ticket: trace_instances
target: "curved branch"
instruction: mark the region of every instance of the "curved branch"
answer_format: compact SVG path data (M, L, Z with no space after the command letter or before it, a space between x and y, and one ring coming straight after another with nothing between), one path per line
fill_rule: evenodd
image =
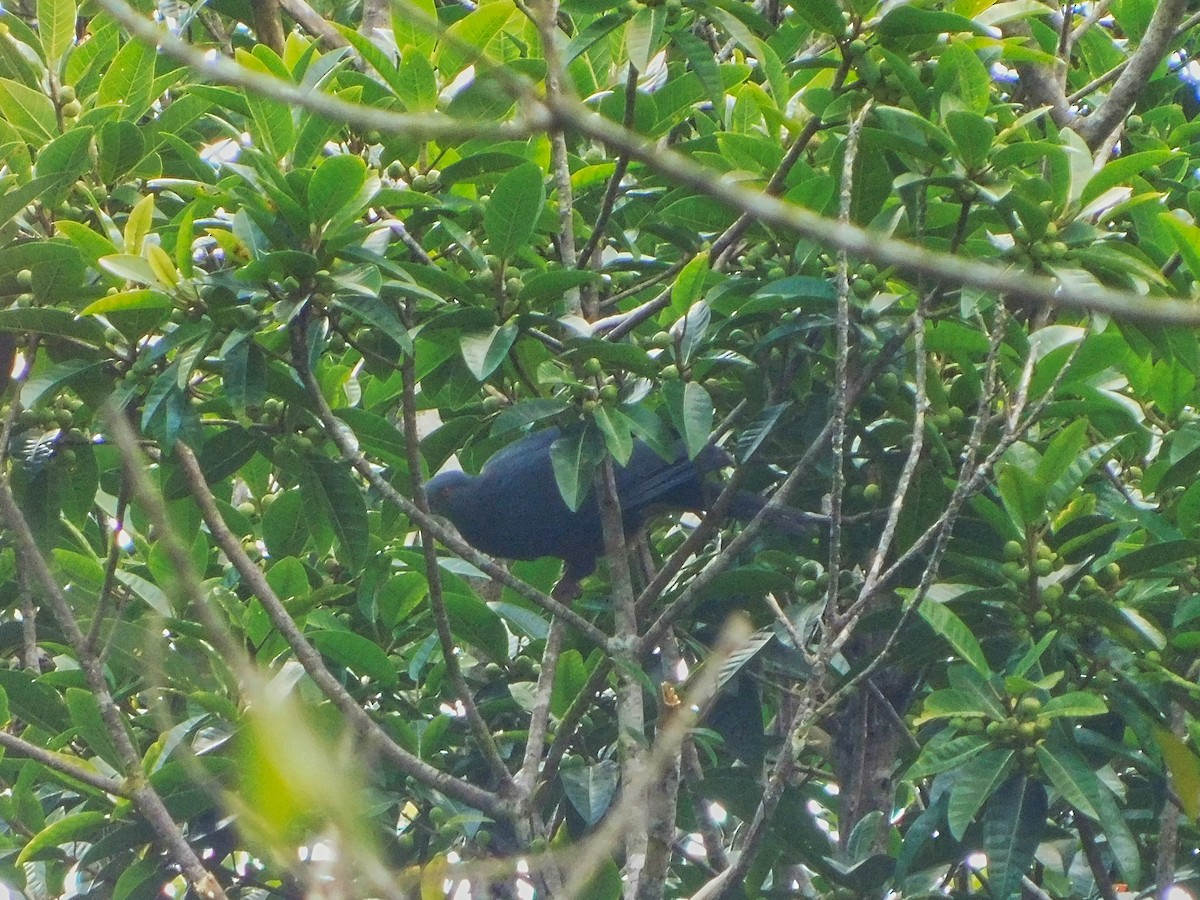
M1096 149L1125 118L1144 89L1151 75L1169 51L1172 42L1176 36L1176 26L1180 23L1187 6L1187 0L1159 0L1146 32L1113 87L1099 107L1075 126L1090 148Z
M376 723L328 670L318 650L308 641L268 582L264 574L245 552L240 541L226 525L193 451L184 442L176 442L176 458L189 489L214 540L262 605L273 625L283 637L308 675L374 749L405 774L474 808L500 818L506 818L509 812L505 804L494 794L444 773L402 748Z

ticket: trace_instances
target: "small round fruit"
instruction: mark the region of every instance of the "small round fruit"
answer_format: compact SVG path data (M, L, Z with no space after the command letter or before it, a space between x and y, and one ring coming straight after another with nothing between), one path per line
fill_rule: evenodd
M1017 705L1017 713L1025 717L1032 717L1042 710L1042 704L1041 700L1033 696L1027 696L1021 698Z
M585 361L583 368L584 373L591 376L597 376L602 374L603 368L601 361L598 358L592 357Z
M1024 552L1024 548L1020 542L1016 540L1009 540L1004 546L1004 559L1007 561L1016 561L1020 560Z
M877 502L881 494L881 486L877 483L869 483L863 487L863 499L871 504Z

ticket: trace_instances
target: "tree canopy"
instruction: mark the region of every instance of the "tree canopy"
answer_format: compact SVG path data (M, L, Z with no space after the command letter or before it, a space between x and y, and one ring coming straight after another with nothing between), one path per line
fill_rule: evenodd
M1200 183L1200 16L1186 0L912 0L433 0L149 2L25 0L0 7L0 882L8 896L49 897L993 897L1199 896L1200 738ZM421 484L447 465L471 472L522 436L553 425L553 485L571 509L594 496L604 523L605 558L574 600L557 591L560 560L494 561L431 514ZM695 457L715 442L730 455L708 514L659 516L624 534L614 479L638 442ZM811 513L810 535L723 515L740 490Z

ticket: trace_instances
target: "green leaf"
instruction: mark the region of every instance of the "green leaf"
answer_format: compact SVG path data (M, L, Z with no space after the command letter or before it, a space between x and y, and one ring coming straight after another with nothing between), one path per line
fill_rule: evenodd
M728 207L718 201L702 196L688 196L673 202L660 212L663 221L671 225L684 229L706 234L716 233L724 230L736 220L737 214Z
M102 346L104 342L104 329L95 319L81 319L63 310L51 308L0 309L0 331L31 332L73 339L97 347Z
M583 427L572 428L555 439L550 448L551 461L557 484L564 501L571 511L578 510L590 492L597 468L604 457L603 442L594 425L589 423Z
M1126 578L1137 577L1175 563L1196 558L1200 553L1200 541L1190 540L1178 540L1157 543L1132 552L1118 558L1122 576ZM3 328L3 319L0 313L0 328Z
M344 407L334 411L335 415L346 423L354 433L362 450L367 454L392 466L407 467L407 454L405 438L398 428L383 417L358 408Z
M569 648L560 655L557 667L554 671L554 679L551 698L551 712L557 718L561 719L581 692L589 675L582 654L576 648Z
M409 112L433 111L436 107L438 102L438 93L435 73L427 58L418 52L404 55L399 65L396 88L397 93Z
M480 6L446 29L446 38L439 47L435 61L442 77L447 83L468 65L472 63L489 50L493 43L498 40L505 26L514 13L515 8L511 0L497 0Z
M1012 772L1016 753L1013 749L1006 748L987 751L979 755L961 767L955 777L947 809L947 819L950 831L956 840L962 840L966 830L981 807Z
M1046 487L1037 480L1036 476L1015 465L1008 465L998 475L997 484L1003 503L1014 523L1021 527L1037 524L1043 519L1046 513Z
M109 821L108 815L97 811L85 811L66 815L48 825L28 840L22 848L15 861L18 867L38 858L46 851L55 849L62 845L81 840L94 841L96 830Z
M640 74L648 70L651 58L658 52L667 18L667 11L665 5L647 6L642 5L636 12L626 26L625 44L629 61Z
M846 27L841 8L836 0L807 0L795 7L796 14L805 21L815 30L822 33L839 37L843 37Z
M709 252L703 251L692 258L679 273L672 288L671 297L671 307L678 315L684 315L695 302L702 296L709 270Z
M709 442L715 418L715 410L711 396L703 386L695 382L670 381L663 384L663 393L672 423L683 439L689 458L694 458Z
M1175 793L1179 798L1185 814L1195 822L1200 816L1200 758L1176 736L1165 729L1158 728L1153 732L1163 756L1164 764L1170 773Z
M671 35L671 43L683 52L689 64L703 86L708 98L716 108L721 108L725 91L719 68L709 46L689 31L681 30Z
M145 139L141 130L132 122L124 120L103 123L97 134L97 167L101 180L108 184L112 184L132 169L146 155Z
M34 725L52 735L60 734L70 726L69 711L56 690L36 680L26 670L0 669L0 688L7 696L11 715Z
M447 593L444 598L453 633L477 648L493 661L500 662L508 658L508 633L498 615L486 604L473 595Z
M38 0L37 7L38 30L47 60L53 66L74 43L77 11L75 0Z
M237 424L207 437L199 455L198 461L207 481L211 485L216 484L233 475L251 460L260 447L260 440L256 435Z
M464 334L460 339L461 352L468 369L478 381L483 381L495 371L506 358L516 339L519 329L514 319L502 326L496 326L487 331Z
M318 225L325 225L355 198L367 180L366 164L361 158L347 154L338 154L324 159L316 168L308 184L308 212L312 222Z
M396 666L376 643L357 633L346 631L325 630L312 633L308 637L316 648L324 655L357 674L369 676L385 688L395 688L399 680Z
M629 461L633 448L633 438L629 420L618 411L607 405L600 405L593 412L593 418L601 433L608 451L618 465L625 466Z
M1011 777L994 793L988 802L983 817L983 849L988 861L987 870L990 892L998 900L1005 900L1018 893L1022 876L1027 873L1046 827L1047 795L1044 785L1023 775Z
M991 745L987 738L980 735L962 735L944 742L931 742L924 747L918 757L905 773L905 779L919 779L958 767L966 763Z
M52 101L45 95L9 78L0 78L0 115L22 134L28 142L36 146L42 146L51 140L57 132L57 121Z
M935 691L925 698L922 711L917 721L918 724L941 718L960 717L992 717L992 711L980 698L971 693L959 689L948 688Z
M432 56L436 43L437 14L434 0L396 0L391 4L392 14L392 27L396 45L403 55L409 50L427 57Z
M1067 472L1070 465L1087 445L1089 422L1085 419L1079 419L1066 426L1048 445L1038 466L1036 473L1036 480L1043 485L1052 485Z
M962 110L955 110L947 113L945 119L946 127L958 148L964 165L969 169L977 169L985 163L995 137L995 129L991 122L979 113Z
M1159 166L1183 155L1169 149L1158 149L1129 154L1109 159L1088 181L1080 194L1080 204L1085 206L1113 187L1129 183L1132 178L1155 166Z
M564 792L572 805L589 827L597 823L610 807L620 780L620 770L616 760L604 760L589 766L577 766L561 769L560 776Z
M1062 745L1048 745L1039 743L1036 747L1038 759L1043 771L1053 785L1073 807L1096 821L1100 821L1099 813L1091 799L1102 789L1096 775L1074 747Z
M119 772L123 763L116 751L106 726L97 700L91 692L80 688L68 688L66 692L66 701L72 723L79 731L80 735L94 753Z
M10 272L21 269L30 269L32 276L31 290L36 298L43 303L60 303L64 297L72 296L82 286L85 273L84 263L80 253L72 244L60 239L50 239L23 243L0 250L0 273Z
M537 163L525 163L512 169L497 184L484 211L483 224L492 252L503 259L508 260L530 240L546 200L543 171Z
M1193 279L1200 279L1200 229L1195 225L1181 220L1169 212L1159 213L1158 221L1168 232L1190 273Z
M957 652L960 658L967 662L977 671L986 677L990 669L979 642L964 622L945 604L938 603L927 597L921 603L918 611L922 619Z
M11 720L11 716L7 694L2 687L0 689L0 727L4 727L8 725Z
M1108 709L1103 699L1096 695L1085 692L1070 692L1050 698L1044 705L1040 714L1049 717L1087 717L1107 714Z
M400 317L396 304L388 300L367 296L357 296L352 299L336 299L332 305L348 313L352 316L376 328L394 342L404 354L410 354L413 348L411 336Z
M321 514L321 524L331 528L338 547L338 554L348 568L355 571L360 570L366 561L369 547L369 530L366 507L362 492L345 465L323 457L304 458L304 465L300 467L300 492L308 507L310 516Z
M533 398L520 401L502 412L496 419L492 427L492 435L497 436L558 414L569 408L570 404L564 400L555 398Z
M43 176L11 189L0 195L0 226L7 225L10 220L20 213L31 203L45 192L51 189L58 180L58 176Z
M971 19L952 13L924 9L907 5L893 9L885 15L876 28L876 33L881 37L886 39L946 33L970 32L980 36L988 36L988 30Z
M98 106L113 104L121 108L121 118L136 119L145 113L150 104L154 81L156 49L139 40L128 40L105 70L99 84L96 102Z
M151 309L164 310L173 308L173 303L170 297L162 292L149 289L137 289L108 295L90 304L82 310L81 315L105 315L115 312L120 312Z
M946 83L946 87L955 91L972 111L981 115L987 112L990 100L991 80L990 74L972 47L964 43L952 41L942 54L939 63L938 84ZM899 13L920 13L915 18L924 18L931 16L959 18L953 14L921 10L911 6L905 6L897 9L884 18L879 27L881 32L888 19ZM965 30L955 25L954 30Z
M308 520L305 513L305 501L298 491L284 491L279 493L263 513L262 528L263 541L272 557L278 558L300 554L304 548L309 536Z
M950 664L947 673L951 687L962 692L972 695L976 698L976 706L987 711L988 715L997 720L1005 717L1006 713L1003 697L993 682L994 678L990 673L981 673L975 668L967 664Z

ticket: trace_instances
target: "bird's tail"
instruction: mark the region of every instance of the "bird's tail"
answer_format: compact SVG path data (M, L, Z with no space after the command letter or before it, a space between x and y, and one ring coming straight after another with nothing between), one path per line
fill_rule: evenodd
M768 512L767 522L769 527L790 534L811 536L827 521L827 517L808 513L790 506L771 507ZM768 499L749 491L740 490L735 494L727 514L731 518L743 521L749 521L768 505Z

